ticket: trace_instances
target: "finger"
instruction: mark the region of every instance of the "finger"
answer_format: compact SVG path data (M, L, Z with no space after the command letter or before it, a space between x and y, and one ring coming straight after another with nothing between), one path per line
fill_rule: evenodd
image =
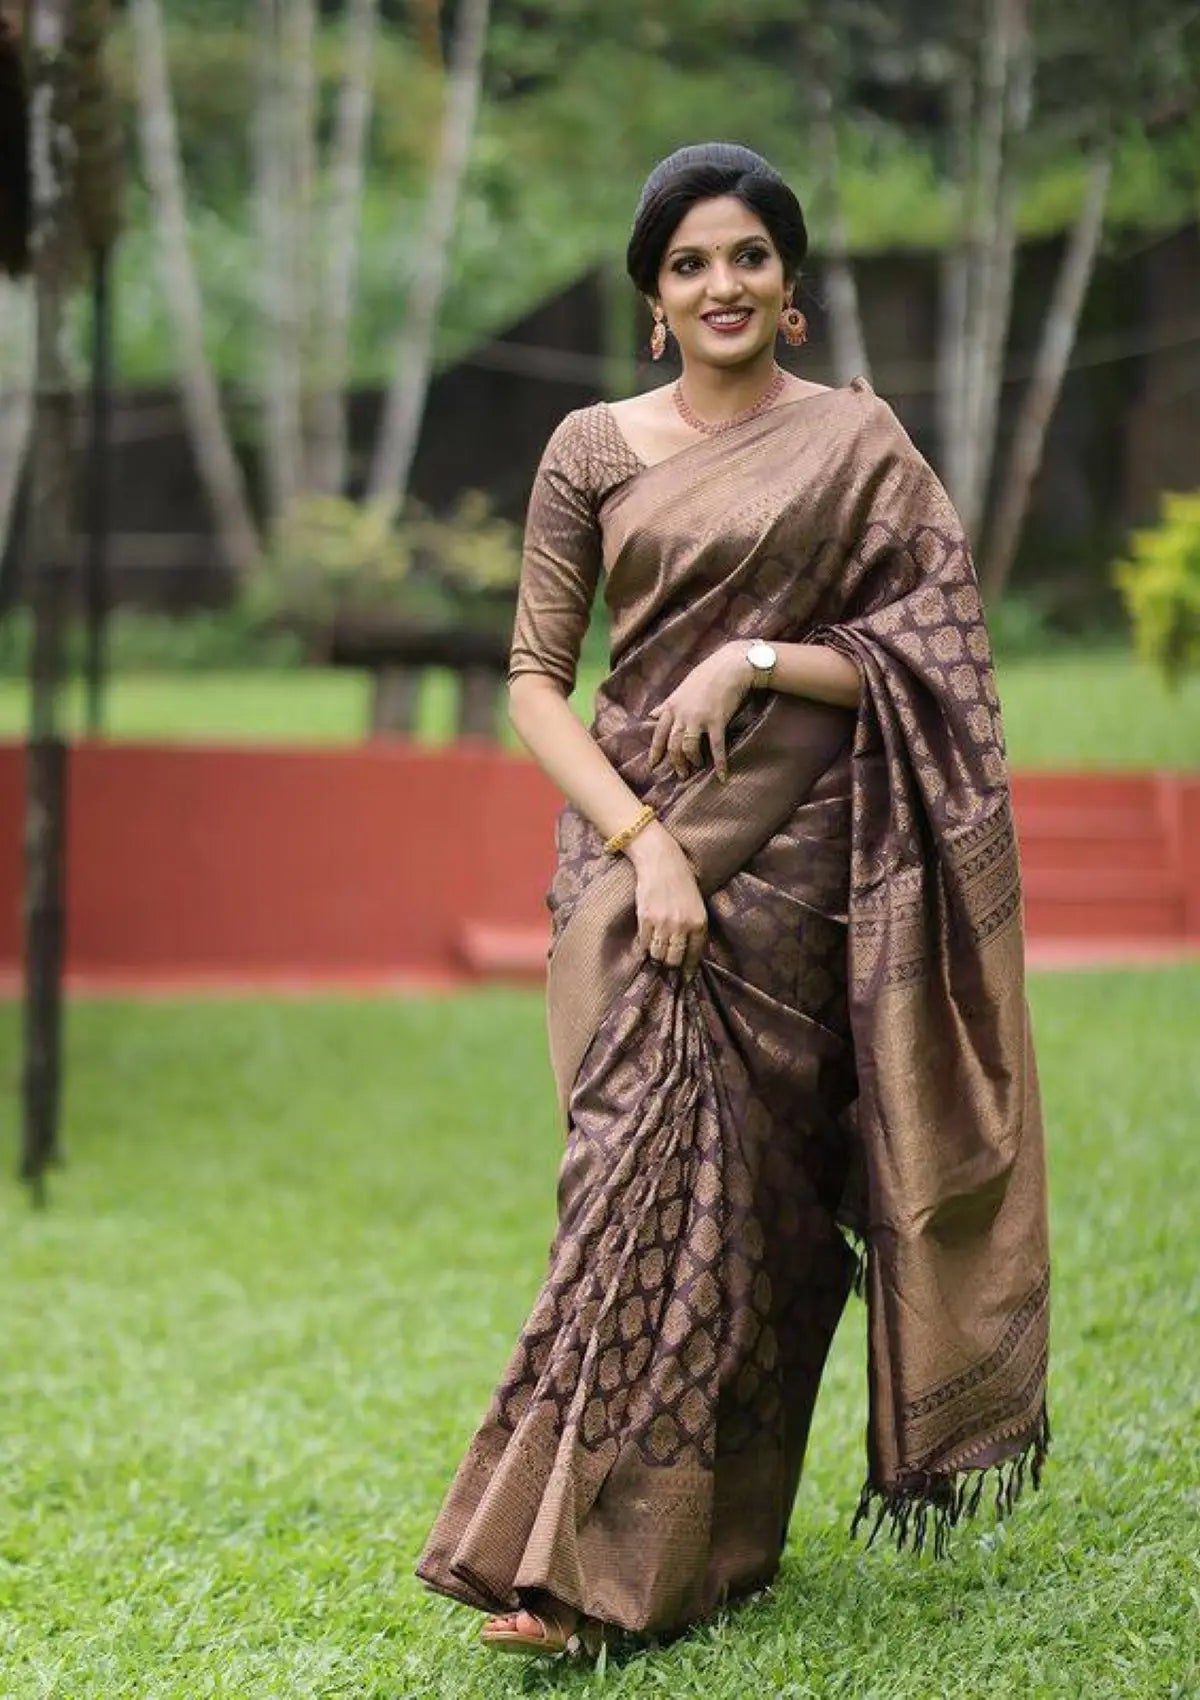
M653 960L662 961L664 955L666 940L662 934L656 931L651 934L648 953Z
M687 732L682 741L682 750L688 761L693 768L698 768L703 765L702 736L700 732L695 730Z
M690 979L698 969L707 941L707 928L699 928L689 935L683 965L684 976Z
M679 935L669 939L664 956L664 960L668 966L677 968L683 965L688 950L688 939L686 935Z
M650 748L650 766L655 766L661 761L666 751L669 737L673 726L673 718L668 705L663 703L660 710Z
M718 779L723 783L728 777L728 762L725 731L725 726L720 723L715 723L708 728L709 743Z
M676 722L668 742L668 755L677 777L682 779L688 777L690 765L685 746L686 729Z

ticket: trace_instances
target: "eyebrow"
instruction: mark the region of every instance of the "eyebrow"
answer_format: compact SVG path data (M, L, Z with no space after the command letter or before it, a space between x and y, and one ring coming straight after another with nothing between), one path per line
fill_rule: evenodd
M665 257L668 261L677 255L694 253L699 254L709 251L703 245L695 244L688 244L669 249ZM739 248L755 242L764 246L768 246L768 239L760 233L752 233L729 245L734 248Z

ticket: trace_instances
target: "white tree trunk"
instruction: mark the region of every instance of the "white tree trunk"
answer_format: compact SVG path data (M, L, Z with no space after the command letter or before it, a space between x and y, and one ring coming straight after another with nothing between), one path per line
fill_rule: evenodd
M308 482L314 490L330 494L344 491L348 473L348 434L346 391L350 364L349 331L359 269L361 234L361 209L372 98L372 63L379 0L350 0L345 23L345 58L328 169L328 185L321 230L325 259L322 290L314 306L314 366L316 386L312 411Z
M159 0L130 0L129 13L134 33L138 91L138 114L143 164L158 233L164 295L178 350L180 388L190 436L225 558L237 576L252 573L260 558L259 542L242 475L232 447L213 371L204 346L202 302L189 244L182 173Z
M949 170L958 216L957 229L941 255L938 343L936 366L936 392L941 472L955 506L962 502L967 476L965 401L970 279L969 221L971 214L971 135L975 98L975 82L965 58L957 75L951 74L948 91Z
M981 531L995 457L997 429L1011 315L1017 248L1016 212L1018 195L1020 154L1029 125L1032 108L1033 47L1025 16L1019 14L1013 21L1016 33L1009 45L1004 150L992 240L981 288L980 356L975 400L977 409L972 429L976 478L970 533L975 538Z
M263 369L264 469L268 512L272 526L289 510L304 481L304 443L302 417L305 306L308 257L303 157L311 146L311 38L304 29L309 0L256 0L257 63L254 164L260 250L259 271Z
M0 559L5 554L27 452L32 415L34 365L33 356L34 318L31 286L2 280L0 284Z
M431 371L437 316L445 280L458 205L472 141L481 83L490 0L461 0L449 68L439 155L417 246L413 274L402 327L395 346L392 377L385 404L368 487L368 498L395 516L406 496Z
M815 50L811 49L807 66L812 88L812 118L810 129L825 219L825 259L824 276L828 300L832 359L835 383L845 384L858 374L871 378L855 278L850 257L841 192L840 166L833 114L836 53L830 30L819 30Z
M1013 439L982 561L981 582L985 596L994 601L1002 592L1010 573L1042 455L1046 432L1060 393L1099 248L1111 175L1111 149L1108 145L1095 155L1090 167L1084 199L1068 240L1037 350L1032 374L1015 423Z
M1003 268L1007 98L1012 57L1018 32L1021 0L989 0L988 23L981 49L980 108L977 166L971 201L967 329L962 407L964 466L956 504L968 537L977 538L986 491L986 474L982 428L990 379L988 367L995 341L993 325L998 297L1005 287L997 272Z

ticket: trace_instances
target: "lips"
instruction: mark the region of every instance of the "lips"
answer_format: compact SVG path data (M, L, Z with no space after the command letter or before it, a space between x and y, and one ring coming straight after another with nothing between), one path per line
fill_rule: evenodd
M702 320L711 328L719 332L728 334L741 330L752 318L752 309L745 309L716 310L701 315Z

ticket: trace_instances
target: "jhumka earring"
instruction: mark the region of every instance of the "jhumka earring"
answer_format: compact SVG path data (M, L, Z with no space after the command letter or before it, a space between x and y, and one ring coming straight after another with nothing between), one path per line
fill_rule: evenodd
M652 359L657 360L661 359L666 349L668 333L663 310L660 304L654 307L654 324L650 339L650 348Z
M806 316L798 309L789 304L780 315L780 325L787 343L792 346L802 345L807 339L808 330Z

